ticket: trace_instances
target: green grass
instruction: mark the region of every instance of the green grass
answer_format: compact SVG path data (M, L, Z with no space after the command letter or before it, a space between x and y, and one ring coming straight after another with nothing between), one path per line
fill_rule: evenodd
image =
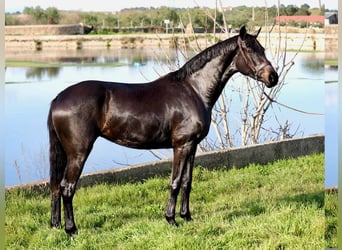
M326 59L325 61L325 65L330 66L337 66L338 64L338 59Z
M329 193L325 193L325 211L326 229L325 233L326 247L329 248L337 248L338 242L337 244L338 216L338 196L337 192L331 192Z
M17 190L6 193L6 245L8 249L323 249L325 244L324 173L324 154L319 154L306 157L280 161L266 165L250 165L243 169L219 170L210 170L197 166L194 172L191 199L192 222L184 222L177 216L180 227L176 228L168 225L164 218L164 211L168 196L168 178L154 178L141 183L118 185L98 185L78 190L74 199L75 216L79 231L78 236L69 238L62 229L50 229L49 224L50 204L49 195Z

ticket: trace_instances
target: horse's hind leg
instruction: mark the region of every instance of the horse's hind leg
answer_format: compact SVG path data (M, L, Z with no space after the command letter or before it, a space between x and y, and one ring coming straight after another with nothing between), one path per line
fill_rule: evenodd
M64 208L65 230L67 234L72 235L77 234L77 228L74 220L73 207L73 203L72 205L74 195L76 190L76 186L85 162L91 150L84 150L73 154L68 154L68 160L64 175L60 185L61 187L61 193L62 195Z
M51 201L51 218L50 223L51 227L61 227L61 198L60 183L63 177L66 165L66 156L64 150L56 133L53 126L51 118L51 114L50 112L48 122L49 133L50 149L50 179Z
M70 130L63 134L61 140L65 150L67 162L63 177L60 184L60 188L63 201L64 209L65 231L70 235L77 234L77 228L75 224L73 210L73 198L76 190L76 186L82 171L83 167L97 137L95 131L90 129L91 127L90 125L86 130L82 130L80 126L77 130Z
M53 180L52 181L52 177L50 181L51 199L51 218L50 223L51 227L55 227L59 228L61 225L61 201L60 182L62 178L61 176L59 179L59 181Z

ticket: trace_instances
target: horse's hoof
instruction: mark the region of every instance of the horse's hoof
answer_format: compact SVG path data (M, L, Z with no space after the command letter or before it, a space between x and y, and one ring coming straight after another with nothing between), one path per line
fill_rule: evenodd
M60 222L56 222L54 223L50 222L50 227L53 228L61 229L61 223Z
M166 217L167 222L172 226L178 227L179 226L175 219L176 218L168 218Z
M174 220L170 221L167 222L172 226L177 227L180 225Z
M75 236L78 234L78 231L76 227L74 227L70 229L65 229L65 231L70 237Z
M189 221L187 222L192 221L191 215L189 214L187 215L181 215L181 218L185 221Z

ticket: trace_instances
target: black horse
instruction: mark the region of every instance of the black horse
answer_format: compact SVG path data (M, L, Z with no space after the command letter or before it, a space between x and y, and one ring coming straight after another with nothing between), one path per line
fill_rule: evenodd
M100 136L121 145L139 149L173 148L174 152L170 188L170 194L166 210L165 217L169 224L178 226L175 217L175 210L178 193L182 187L182 197L180 209L180 216L187 221L191 220L189 208L189 198L191 189L193 166L197 145L208 133L211 120L211 112L214 105L230 77L237 72L241 73L262 82L268 87L274 87L278 81L278 75L265 56L264 49L256 39L261 29L254 35L248 34L243 26L238 35L213 45L195 56L181 68L149 83L139 84L131 84L107 82L91 80L78 83L64 90L52 101L48 117L48 124L50 144L50 182L52 195L51 200L51 227L57 227L61 226L61 197L63 198L65 221L65 231L70 235L78 233L74 220L72 201L77 183L82 171L83 167L96 139Z

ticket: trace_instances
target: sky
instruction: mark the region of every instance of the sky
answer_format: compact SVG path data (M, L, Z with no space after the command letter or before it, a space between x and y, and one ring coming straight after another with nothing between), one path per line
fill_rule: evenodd
M60 10L69 10L92 11L118 11L125 8L140 7L154 7L167 6L180 8L193 7L197 6L202 7L204 6L214 8L215 6L216 0L143 0L121 0L117 1L99 0L93 1L95 0L5 0L5 12L11 12L22 11L24 7L34 7L39 6L45 9L49 7L55 7ZM298 0L260 0L244 1L241 2L237 0L221 0L223 6L228 7L233 7L242 5L259 7L260 6L270 6L277 5L279 1L280 1L280 4L289 5L291 4L299 7L306 2L311 7L319 7L319 0L306 0L303 2L299 2ZM326 8L333 9L338 9L338 0L321 0L321 4L325 4Z

